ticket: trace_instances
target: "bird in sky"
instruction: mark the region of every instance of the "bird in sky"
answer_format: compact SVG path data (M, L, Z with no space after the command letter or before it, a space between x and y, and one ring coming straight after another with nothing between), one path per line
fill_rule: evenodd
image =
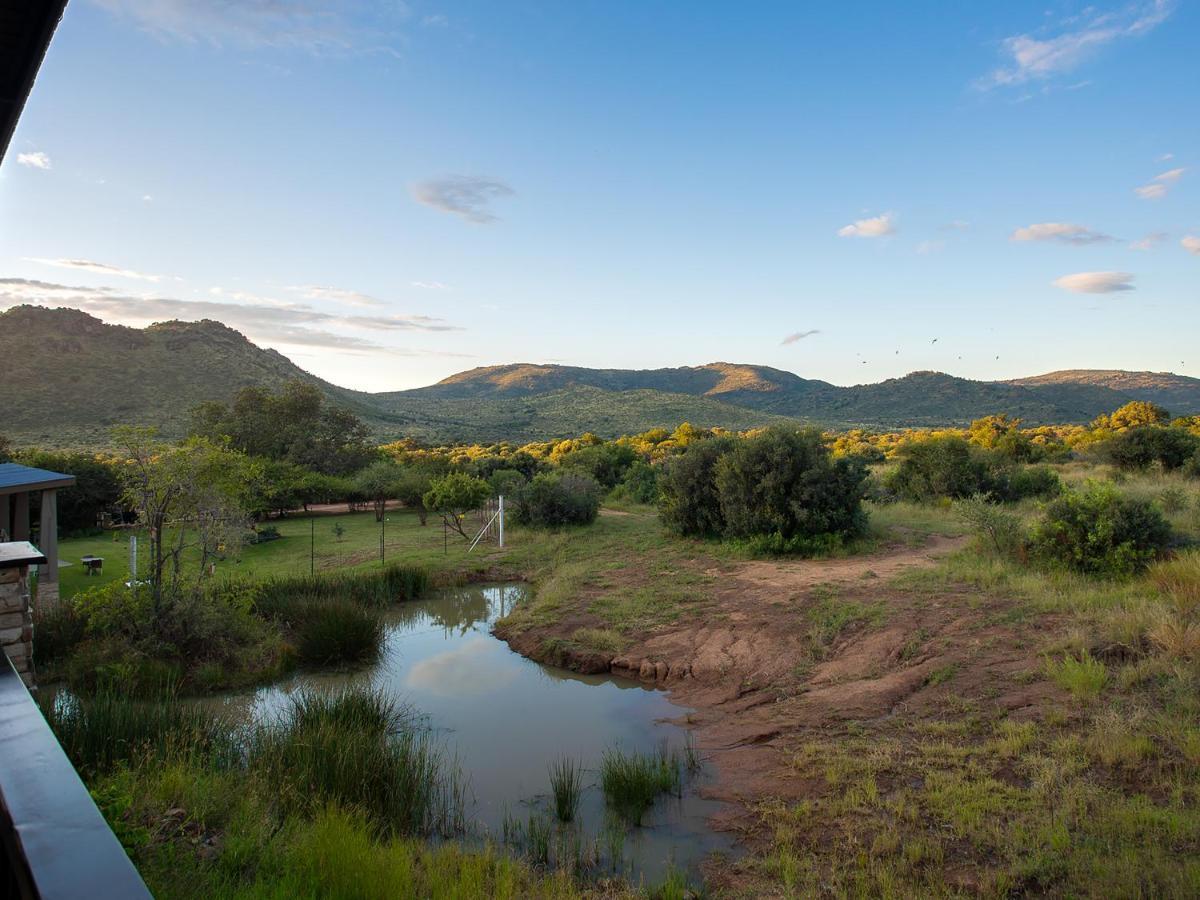
M938 340L938 338L934 338L933 340L932 338L931 344L936 344Z

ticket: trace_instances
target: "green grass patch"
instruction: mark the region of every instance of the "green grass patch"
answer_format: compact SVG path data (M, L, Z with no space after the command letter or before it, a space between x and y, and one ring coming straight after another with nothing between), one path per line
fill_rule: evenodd
M643 816L660 794L666 793L679 794L682 788L681 764L677 756L662 748L656 753L624 752L615 748L604 752L601 764L601 786L609 807L629 824L640 825Z

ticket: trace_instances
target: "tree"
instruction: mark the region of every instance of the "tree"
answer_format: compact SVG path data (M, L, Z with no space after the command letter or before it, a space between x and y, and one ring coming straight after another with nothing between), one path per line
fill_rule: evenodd
M433 480L423 499L424 505L442 516L444 523L461 535L465 539L470 539L465 530L464 518L466 514L479 508L491 493L487 482L461 472L455 472Z
M114 429L113 436L124 458L117 468L125 503L138 514L138 523L149 531L150 583L154 622L161 624L185 593L183 566L185 555L197 554L197 582L205 577L210 559L224 546L239 544L247 529L246 486L254 476L245 457L204 439L194 438L181 445L168 445L158 442L155 428L126 426Z
M1020 419L1014 419L1002 414L983 417L971 423L968 434L970 442L986 450L990 450L1005 458L1013 461L1026 462L1036 458L1037 450L1031 438L1023 433L1020 428Z
M0 463L11 461L13 449L10 440L4 435L0 433Z
M1169 414L1166 409L1148 401L1133 401L1122 406L1110 414L1098 416L1092 423L1093 429L1122 431L1130 428L1147 425L1165 424L1169 419Z
M718 461L731 445L732 438L715 438L694 443L681 455L668 459L663 465L659 481L660 491L659 512L664 525L678 534L700 536L715 536L723 533L725 525L715 481L714 473Z
M380 459L358 472L354 479L358 490L373 506L377 522L382 520L386 511L386 505L389 500L396 499L402 470L396 463L389 459Z
M887 477L886 486L903 498L921 502L943 497L962 499L978 493L987 493L990 486L986 458L967 441L957 435L944 435L907 443L899 453L901 460L899 466Z
M1144 425L1130 428L1115 435L1103 444L1103 452L1113 464L1124 470L1145 470L1156 462L1166 471L1173 471L1182 467L1200 451L1200 439L1185 428Z
M429 471L419 468L410 466L403 469L396 485L396 495L399 501L416 512L421 526L426 526L428 517L428 509L424 501L424 497L431 487L432 476Z
M96 527L101 513L109 511L120 503L122 491L115 468L111 462L89 453L29 450L17 453L16 460L25 465L76 476L76 485L58 490L56 499L59 528L66 534Z
M518 491L514 499L513 512L514 521L520 524L547 528L578 524L589 524L595 520L600 506L600 485L589 475L568 469L540 474Z
M193 408L190 434L219 441L227 439L233 448L249 455L290 462L326 474L348 474L365 466L375 454L369 442L369 429L352 411L330 404L316 386L294 379L276 393L260 387L247 387L238 392L231 403L208 402Z

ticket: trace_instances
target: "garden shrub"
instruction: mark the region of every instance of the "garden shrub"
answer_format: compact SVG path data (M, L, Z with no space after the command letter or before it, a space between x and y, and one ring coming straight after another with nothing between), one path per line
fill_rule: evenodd
M1033 534L1032 548L1036 554L1081 573L1121 577L1136 573L1163 554L1172 538L1170 526L1158 508L1148 501L1124 497L1114 485L1090 481L1083 491L1067 491L1048 505Z
M512 511L514 523L544 528L594 523L599 510L601 489L599 484L591 477L579 471L562 470L538 475L517 493Z

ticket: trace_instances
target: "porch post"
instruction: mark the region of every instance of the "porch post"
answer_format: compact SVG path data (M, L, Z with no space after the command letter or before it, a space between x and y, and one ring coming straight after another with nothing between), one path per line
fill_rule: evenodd
M47 559L47 563L39 567L37 602L41 609L51 608L57 605L59 597L57 534L57 489L46 489L41 492L39 549Z
M30 536L29 507L29 491L20 491L14 495L14 513L13 532L10 538L14 541L28 541Z

